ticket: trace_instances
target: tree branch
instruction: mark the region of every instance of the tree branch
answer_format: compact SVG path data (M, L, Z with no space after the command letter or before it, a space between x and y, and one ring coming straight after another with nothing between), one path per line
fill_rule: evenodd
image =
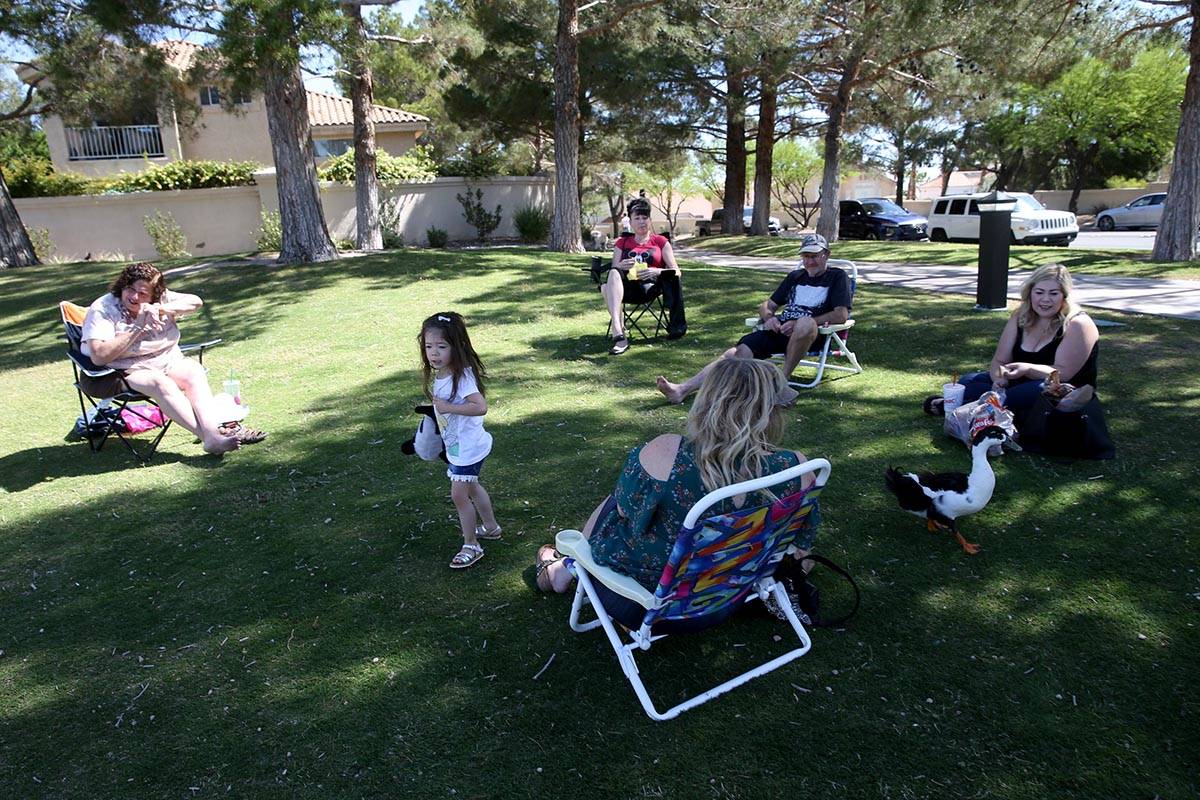
M1128 29L1118 36L1113 42L1113 46L1119 45L1124 39L1136 32L1144 30L1168 28L1191 17L1190 12L1186 12L1168 20L1157 20L1138 25Z
M416 46L414 45L429 44L434 40L427 34L423 34L415 39L383 34L375 34L367 33L364 38L375 41L381 41Z
M40 114L45 112L49 108L49 104L39 109L30 109L37 84L41 82L42 78L40 76L36 81L30 84L27 88L26 95L21 104L11 111L0 114L0 122L6 121L20 117Z
M610 21L581 30L577 38L581 39L608 31L615 27L626 17L638 11L661 4L665 0L644 0L640 2L634 3L623 8ZM589 3L584 8L589 8L597 3ZM607 0L596 0L601 3Z

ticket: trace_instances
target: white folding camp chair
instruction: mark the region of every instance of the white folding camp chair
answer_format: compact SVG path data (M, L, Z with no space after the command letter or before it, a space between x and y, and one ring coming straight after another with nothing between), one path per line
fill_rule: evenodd
M808 354L809 358L800 361L797 366L797 373L802 367L815 369L815 375L807 382L796 377L796 373L789 377L789 384L796 388L813 388L819 384L827 370L852 374L857 374L863 371L854 352L848 346L849 331L855 324L853 318L848 318L844 323L818 326L820 347ZM852 301L857 287L857 267L853 261L842 259L828 259L828 267L840 267L850 275ZM745 319L747 327L758 329L763 321L756 316ZM773 354L770 360L782 364L784 360L784 354ZM845 363L831 362L831 358L846 362Z
M573 631L582 632L602 627L616 653L620 665L647 715L656 720L667 720L806 654L812 642L796 614L783 584L772 577L784 555L795 550L810 521L809 516L832 468L826 459L814 459L774 474L732 485L708 493L697 502L686 517L655 592L651 592L631 578L594 562L589 543L578 530L561 531L556 538L557 550L567 557L566 565L579 580L568 621ZM665 637L652 629L660 623L711 618L716 625L744 602L764 599L771 594L800 640L800 646L662 712L657 711L641 679L634 656L635 650L649 650L653 642ZM809 488L766 504L704 518L706 511L725 499L784 483L810 473L817 473ZM624 644L596 588L596 583L646 609L640 628L629 632L630 641ZM598 619L581 624L580 614L584 604L590 604Z

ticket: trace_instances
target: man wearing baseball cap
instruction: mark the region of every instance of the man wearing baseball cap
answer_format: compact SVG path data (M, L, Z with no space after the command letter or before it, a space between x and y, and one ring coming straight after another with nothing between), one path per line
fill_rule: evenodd
M819 325L840 324L848 320L852 297L849 275L844 270L827 266L829 247L827 240L819 234L808 234L801 241L801 268L789 273L776 290L759 307L760 326L692 377L681 383L672 383L663 376L657 378L657 387L671 403L681 403L690 394L697 390L712 365L723 358L752 358L765 359L776 353L785 353L784 372L788 379L798 364L817 342Z

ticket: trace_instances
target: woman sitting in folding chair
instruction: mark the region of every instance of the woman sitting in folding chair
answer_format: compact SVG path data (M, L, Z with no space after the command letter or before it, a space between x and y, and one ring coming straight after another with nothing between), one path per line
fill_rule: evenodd
M600 503L583 528L596 562L630 576L652 591L659 581L686 514L701 497L719 487L784 470L808 460L803 453L777 449L786 421L786 410L794 403L798 393L788 386L781 372L772 363L747 359L727 359L716 364L706 376L688 418L687 435L664 434L631 451L613 494ZM543 590L566 592L572 578L549 544L539 551L538 584ZM647 609L596 584L611 616L632 628L639 626ZM811 473L775 489L779 498L800 491L813 482ZM799 543L803 556L811 547L819 521L815 507L808 531ZM740 496L712 509L712 513L726 513L754 501ZM699 621L706 627L721 620L705 617ZM687 630L684 621L665 633Z
M652 233L650 204L646 199L636 198L627 205L633 231L615 241L611 267L606 282L600 286L611 319L611 334L614 341L609 354L618 355L628 351L630 331L626 330L623 303L648 303L661 295L668 314L667 329L669 339L681 338L687 331L680 278L681 274L670 242L666 237Z
M92 303L87 312L82 331L82 351L97 364L116 370L100 378L81 375L80 388L86 394L96 398L111 397L127 390L139 392L155 400L167 416L197 436L207 452L217 454L236 449L240 444L261 441L265 434L243 427L223 427L217 414L204 367L181 353L176 318L195 311L203 305L201 299L194 295L168 291L163 274L150 263L134 263L126 266L110 286L109 292Z

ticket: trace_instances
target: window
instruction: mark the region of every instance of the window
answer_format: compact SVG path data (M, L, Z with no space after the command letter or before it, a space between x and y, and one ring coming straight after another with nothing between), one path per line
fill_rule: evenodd
M341 155L352 149L352 140L348 139L313 139L314 149L316 158L327 158Z
M218 87L214 86L202 86L199 91L200 102L201 106L218 106L222 103L221 93ZM251 103L251 98L249 92L242 90L233 92L233 103L242 105Z
M954 199L951 203L949 213L953 215L963 214L967 206L967 198L960 198L958 199Z
M1149 205L1153 206L1157 205L1161 205L1164 203L1166 195L1165 194L1153 195L1150 200Z
M978 216L980 213L977 200L973 199L969 202L968 213L970 215L974 215Z
M936 204L935 209L933 213L938 214L943 214L947 213L948 200L939 200Z

